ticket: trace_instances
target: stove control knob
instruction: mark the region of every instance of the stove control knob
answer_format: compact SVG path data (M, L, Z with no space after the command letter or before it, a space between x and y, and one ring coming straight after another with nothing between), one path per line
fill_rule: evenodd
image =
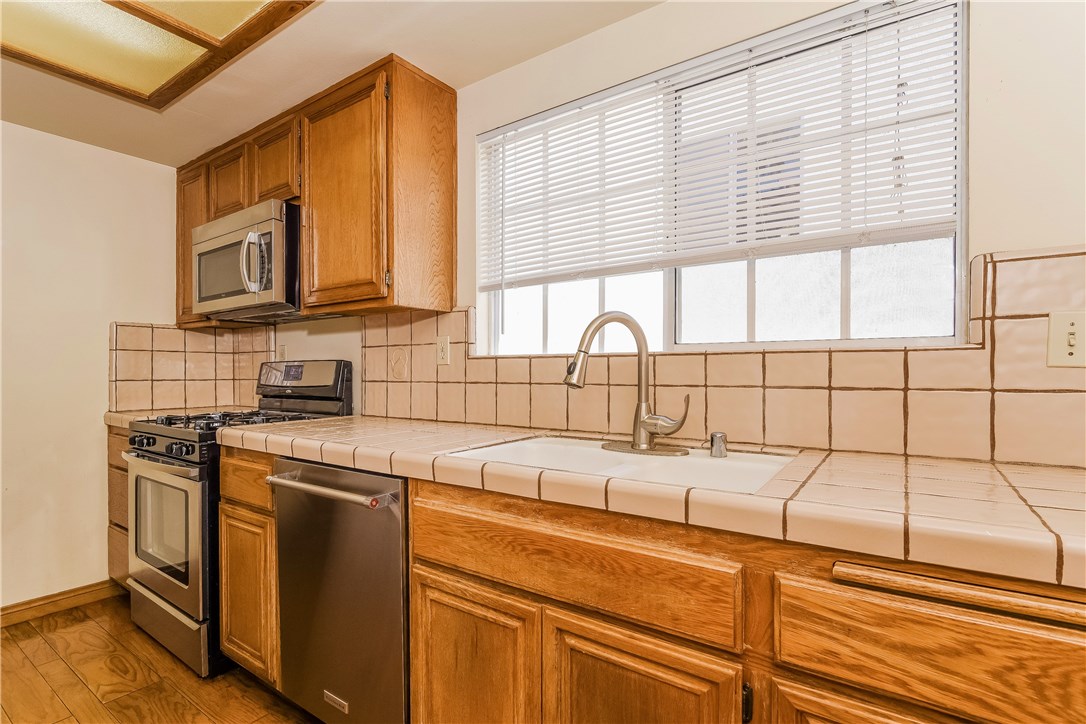
M196 450L196 446L193 444L182 444L183 452L180 454L187 456L195 454Z
M177 449L180 443L173 442L166 445L165 450L166 454L171 455L175 455L179 454Z
M134 445L138 448L147 448L152 447L156 444L156 439L151 436L138 436Z
M128 439L128 442L130 445L137 446L137 442L141 436L137 435L130 435Z

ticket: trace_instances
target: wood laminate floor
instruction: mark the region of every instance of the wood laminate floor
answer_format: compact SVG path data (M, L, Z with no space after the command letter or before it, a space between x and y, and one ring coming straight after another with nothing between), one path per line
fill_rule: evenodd
M88 724L111 723L168 724L180 723L277 724L316 721L266 688L240 668L209 680L200 678L130 620L127 596L112 598L0 629L2 656L0 667L0 724Z

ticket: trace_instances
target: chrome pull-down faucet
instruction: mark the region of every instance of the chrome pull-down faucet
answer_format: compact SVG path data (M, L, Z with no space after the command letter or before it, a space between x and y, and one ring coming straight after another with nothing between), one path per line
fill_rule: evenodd
M686 455L689 451L685 448L655 444L656 436L673 434L683 427L689 411L689 394L685 400L685 408L682 417L676 420L666 416L654 414L649 399L648 387L649 371L648 346L643 329L629 314L612 311L603 313L591 321L585 329L573 359L568 367L564 382L568 386L579 389L584 387L589 353L593 342L600 329L608 323L616 322L628 327L636 342L638 369L638 400L633 413L632 443L610 442L603 445L604 449L643 454L666 455Z

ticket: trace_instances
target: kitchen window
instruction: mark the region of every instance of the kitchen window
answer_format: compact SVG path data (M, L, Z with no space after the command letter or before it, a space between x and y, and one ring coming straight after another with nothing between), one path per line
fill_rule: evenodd
M480 319L494 354L570 353L587 321L606 308L628 311L643 324L653 349L677 351L755 346L853 346L954 343L962 338L964 274L963 6L960 2L919 0L844 8L664 70L484 134L478 138L478 280ZM601 352L633 351L627 330L607 328L596 343Z

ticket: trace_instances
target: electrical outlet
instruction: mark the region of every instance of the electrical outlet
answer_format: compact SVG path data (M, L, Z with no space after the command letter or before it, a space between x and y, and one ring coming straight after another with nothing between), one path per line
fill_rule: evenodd
M1049 367L1086 367L1086 354L1083 349L1086 344L1086 312L1081 311L1050 312L1049 321L1047 363Z
M277 360L282 361L287 359L287 344L279 344L277 352Z
M437 365L450 365L450 336L441 336L437 338L437 347L436 351Z

